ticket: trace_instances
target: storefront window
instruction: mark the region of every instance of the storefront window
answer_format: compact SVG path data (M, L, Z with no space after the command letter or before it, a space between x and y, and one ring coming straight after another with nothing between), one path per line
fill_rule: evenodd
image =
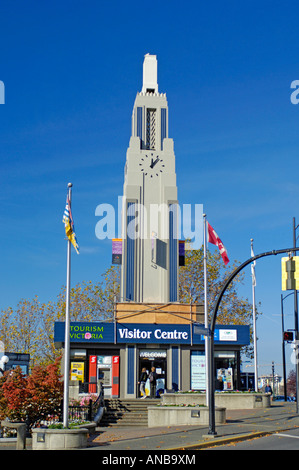
M232 390L236 388L236 377L237 364L236 353L233 351L215 351L214 355L215 369L215 390ZM206 358L205 351L191 351L191 380L190 386L191 390L199 390L203 391L206 390Z
M204 351L192 351L191 354L191 390L206 390L206 357Z
M235 352L229 351L223 351L219 352L215 352L215 363L216 375L215 390L224 391L233 390L236 386L235 374L237 365Z

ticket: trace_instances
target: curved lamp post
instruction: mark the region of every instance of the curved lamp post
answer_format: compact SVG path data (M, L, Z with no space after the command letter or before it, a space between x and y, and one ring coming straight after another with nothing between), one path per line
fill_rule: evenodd
M209 348L209 399L209 429L208 434L212 436L218 434L215 430L215 399L214 394L215 390L214 375L214 334L217 315L219 306L223 296L227 288L240 271L241 271L248 265L254 261L263 257L285 253L291 253L299 251L299 248L293 248L274 250L256 255L250 258L235 269L226 281L223 286L217 298L212 315L211 323L209 329L209 342L208 340Z

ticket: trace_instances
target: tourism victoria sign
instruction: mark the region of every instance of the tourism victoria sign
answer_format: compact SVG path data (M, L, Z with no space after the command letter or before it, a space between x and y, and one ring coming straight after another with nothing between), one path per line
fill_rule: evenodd
M204 344L203 325L158 324L128 324L97 322L71 322L70 327L70 343L109 343L120 344L127 343L136 344L140 343L163 344ZM246 325L220 325L215 329L214 336L215 342L228 343L242 345L249 344L249 327ZM54 341L58 346L64 343L65 322L55 322L54 333Z

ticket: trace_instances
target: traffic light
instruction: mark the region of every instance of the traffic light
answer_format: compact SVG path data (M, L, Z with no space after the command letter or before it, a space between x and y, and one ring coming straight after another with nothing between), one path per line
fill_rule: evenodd
M295 256L291 258L287 257L283 257L281 261L282 263L282 290L299 290L299 256Z
M286 331L283 333L283 337L284 341L288 341L292 342L293 340L293 332L291 331Z

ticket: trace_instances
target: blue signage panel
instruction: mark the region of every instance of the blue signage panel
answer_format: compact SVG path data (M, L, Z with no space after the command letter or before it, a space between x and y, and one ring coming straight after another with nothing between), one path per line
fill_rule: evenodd
M99 343L114 343L114 323L90 322L70 322L70 342ZM64 343L65 339L65 322L55 322L54 329L54 343Z
M115 339L117 344L182 344L189 345L204 344L204 336L202 335L203 325L192 325L192 330L190 325L170 324L120 324L97 322L71 322L70 327L70 343L114 343ZM215 343L226 344L233 344L241 346L250 344L250 339L249 326L245 325L217 325L214 334L214 339ZM64 343L65 337L65 326L64 322L55 322L54 333L54 343Z
M221 343L222 344L234 344L240 346L250 345L250 330L248 325L217 325L214 332L214 340L215 344ZM193 325L193 344L200 344L204 343L204 337L201 333L200 329L201 325Z

